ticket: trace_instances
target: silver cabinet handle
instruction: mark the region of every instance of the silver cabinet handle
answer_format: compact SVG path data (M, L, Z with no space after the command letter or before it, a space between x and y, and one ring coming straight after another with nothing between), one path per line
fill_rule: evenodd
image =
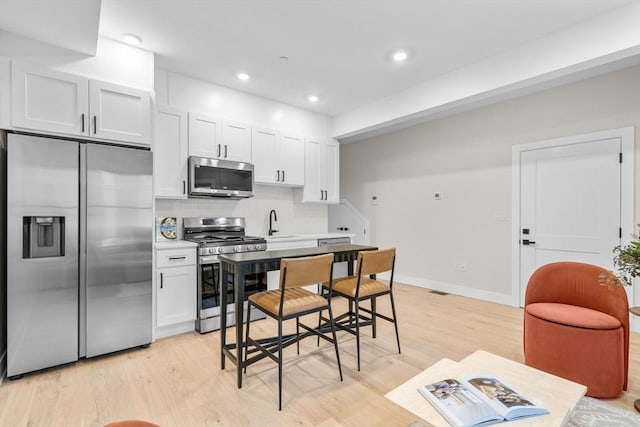
M160 273L160 287L162 290L163 286L163 273Z
M169 260L179 260L186 259L186 256L178 256L174 257L169 257Z
M282 174L282 182L285 182L285 172L283 169Z
M224 158L227 158L228 151L226 143L225 145Z
M280 170L277 170L277 182L280 182Z
M217 153L217 157L220 157L221 153L221 144L218 144L217 147L218 148Z
M94 135L97 134L97 117L95 114L93 117L94 134Z
M184 180L182 181L183 185L183 194L186 194L186 181Z
M83 134L85 131L85 115L83 112L81 115L81 130Z

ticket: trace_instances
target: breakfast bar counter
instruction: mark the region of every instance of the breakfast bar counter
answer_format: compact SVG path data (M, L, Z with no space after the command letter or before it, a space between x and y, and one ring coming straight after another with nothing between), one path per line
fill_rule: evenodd
M353 275L353 265L360 251L373 250L379 249L373 246L350 244L338 244L340 245L307 248L276 250L228 254L219 254L219 259L221 266L221 283L225 284L232 280L234 287L234 295L236 319L236 343L226 344L227 312L226 292L221 292L220 334L221 352L221 369L225 369L225 361L227 357L236 365L238 389L242 387L242 372L244 365L242 358L242 351L244 347L243 322L243 303L245 299L245 275L248 274L279 270L281 258L295 258L334 253L334 262L348 262L348 274Z

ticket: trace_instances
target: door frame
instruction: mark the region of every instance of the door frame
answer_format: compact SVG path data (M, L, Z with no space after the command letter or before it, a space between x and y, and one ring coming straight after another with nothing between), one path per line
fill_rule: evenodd
M521 226L521 214L520 210L521 198L521 172L520 167L521 153L528 151L577 144L596 140L613 139L617 138L621 140L621 150L623 157L621 172L621 219L622 234L621 243L626 244L630 242L631 236L635 231L634 212L634 196L635 152L634 148L635 138L635 127L630 127L621 128L551 139L516 145L512 146L512 278L512 284L511 293L513 306L520 307L525 298L521 296L520 275L520 243L519 239ZM629 305L637 305L635 289L631 289Z

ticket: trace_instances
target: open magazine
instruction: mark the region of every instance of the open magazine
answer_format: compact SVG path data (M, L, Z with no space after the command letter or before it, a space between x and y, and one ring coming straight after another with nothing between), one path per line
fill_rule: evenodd
M459 380L453 379L447 379L419 387L418 391L447 419L452 426L461 427L483 426L536 415L549 414L548 410L538 405L509 386L502 381L490 375L468 375Z

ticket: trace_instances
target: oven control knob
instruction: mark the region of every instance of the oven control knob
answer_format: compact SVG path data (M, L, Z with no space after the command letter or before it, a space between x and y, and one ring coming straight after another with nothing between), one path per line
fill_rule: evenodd
M246 247L246 251L253 251L254 249L253 245L247 245Z
M240 252L241 250L241 246L234 246L233 249L234 252Z
M217 251L219 254L223 254L225 252L225 248L224 247L221 247L217 248Z
M217 252L217 248L209 248L209 254L216 254Z

